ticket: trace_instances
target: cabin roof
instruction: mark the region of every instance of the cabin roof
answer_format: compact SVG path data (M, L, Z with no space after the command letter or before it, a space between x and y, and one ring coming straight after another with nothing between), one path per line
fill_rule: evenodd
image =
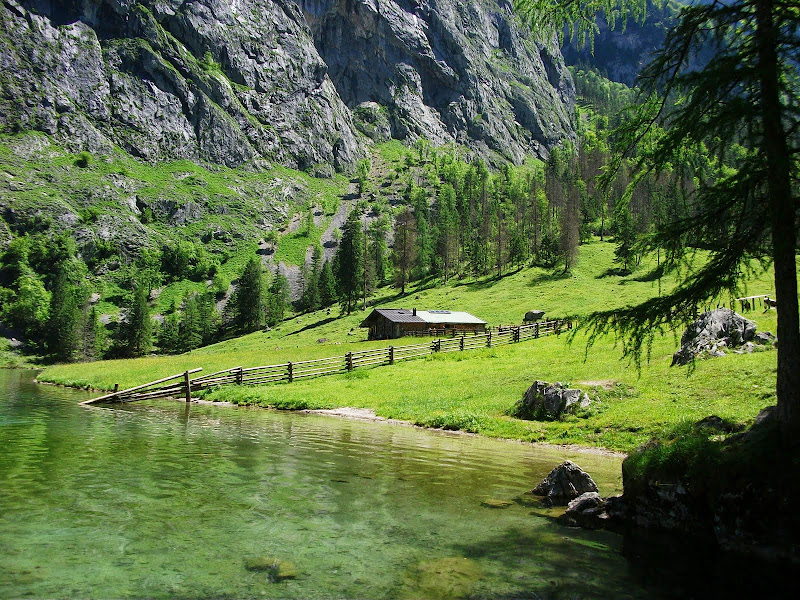
M426 310L417 310L415 315L413 309L393 309L375 309L361 324L362 327L367 327L375 319L379 316L383 317L391 322L400 323L459 324L486 324L486 322L466 312L460 311L436 310L424 311Z

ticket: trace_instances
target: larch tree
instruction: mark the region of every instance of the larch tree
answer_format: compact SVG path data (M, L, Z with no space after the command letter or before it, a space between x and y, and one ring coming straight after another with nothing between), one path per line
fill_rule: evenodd
M628 202L635 186L651 174L665 171L687 152L702 147L716 157L711 169L700 177L690 196L692 212L667 221L642 239L641 251L667 246L709 248L708 259L682 279L674 291L632 307L599 312L584 321L596 335L614 330L623 338L626 352L638 359L658 331L691 318L697 305L736 289L745 280L754 257L773 264L778 313L777 420L785 443L798 443L800 428L800 317L798 313L796 257L800 177L800 6L796 0L707 0L682 7L663 47L639 76L640 101L622 120L616 134L616 149L608 174L625 168L626 161L633 162L633 178L621 203ZM645 0L516 0L523 17L540 31L555 33L567 26L569 34L592 35L598 10L608 18L618 14L643 15ZM684 264L682 252L675 252L662 263L663 272L674 272ZM712 58L704 62L697 59L701 51ZM743 150L731 155L734 144Z
M394 246L392 255L393 261L396 271L396 285L401 288L401 294L405 294L405 290L411 270L416 260L416 234L415 219L413 213L407 209L396 217L395 224L395 235Z

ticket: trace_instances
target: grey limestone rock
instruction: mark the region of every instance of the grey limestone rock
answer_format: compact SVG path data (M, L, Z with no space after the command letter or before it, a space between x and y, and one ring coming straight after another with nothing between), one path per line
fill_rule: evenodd
M608 518L605 508L605 500L596 492L586 492L569 502L566 509L565 516L573 521L579 526L593 529L601 527Z
M538 310L530 310L525 313L524 320L526 322L533 322L538 321L542 319L546 311Z
M514 407L513 413L520 418L547 420L557 420L567 413L573 413L579 408L587 408L591 403L591 399L587 393L579 389L565 388L560 381L553 384L537 380L528 388L522 398Z
M470 146L484 156L521 162L528 153L543 157L561 140L573 137L574 86L555 39L539 40L517 22L509 0L286 0L268 2L212 0L6 0L0 8L0 128L9 131L36 130L46 132L70 150L107 154L116 146L143 160L153 161L186 158L233 166L277 163L326 175L321 163L346 171L365 154L367 140L428 138L436 144L455 142Z
M733 348L744 345L756 336L756 323L747 319L728 308L717 308L702 315L688 326L681 338L681 347L673 356L672 365L684 365L690 362L697 356L702 353L712 356L725 356L724 348Z
M187 2L180 0L67 0L55 3L38 0L9 0L0 7L0 22L6 35L0 36L0 123L6 128L19 130L36 129L52 135L70 149L106 153L116 144L133 155L151 161L188 157L235 167L265 157L302 170L322 161L344 169L363 155L363 144L353 126L352 116L334 88L298 4L285 0L273 2L206 0Z
M545 497L545 503L552 505L565 505L587 492L598 492L598 488L592 478L576 464L571 461L565 461L550 472L547 477L532 490L533 494Z

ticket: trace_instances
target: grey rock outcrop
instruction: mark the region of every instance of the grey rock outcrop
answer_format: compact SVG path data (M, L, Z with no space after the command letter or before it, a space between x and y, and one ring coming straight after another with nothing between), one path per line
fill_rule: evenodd
M553 505L566 505L571 501L587 492L598 492L598 488L592 478L576 464L571 461L567 461L554 468L543 481L532 490L533 494L543 496L546 504Z
M573 136L574 85L555 41L539 42L516 21L509 0L470 1L465 5L454 0L276 0L271 2L210 0L7 0L0 5L0 126L5 131L43 130L71 151L111 152L115 146L148 161L185 158L232 166L272 162L320 173L321 163L345 170L365 154L365 135L377 141L425 136L435 143L456 142L468 145L487 158L499 157L519 162L530 153L543 157L559 141Z
M681 338L681 347L673 356L672 365L684 365L692 361L697 355L704 354L711 356L725 356L724 349L741 346L755 338L756 334L756 323L747 319L728 308L717 308L702 315L688 326Z
M512 414L519 418L541 420L557 420L566 414L573 413L579 408L586 408L592 403L588 393L580 389L566 388L559 381L553 384L537 380L527 389L522 398L512 409Z
M437 145L453 141L470 146L491 157L494 153L517 163L529 152L543 157L554 144L573 134L570 113L574 100L574 85L555 41L538 42L517 23L510 0L471 1L462 3L451 0L300 0L318 49L329 69L330 76L345 103L353 109L371 101L386 109L393 138L425 136Z
M0 7L0 24L4 32L0 39L0 123L9 130L41 130L53 136L70 149L106 153L116 145L135 156L152 161L187 157L235 167L263 157L302 170L322 161L344 168L363 154L363 145L354 129L351 114L338 95L297 4L287 0L271 2L208 0L88 0L9 0Z

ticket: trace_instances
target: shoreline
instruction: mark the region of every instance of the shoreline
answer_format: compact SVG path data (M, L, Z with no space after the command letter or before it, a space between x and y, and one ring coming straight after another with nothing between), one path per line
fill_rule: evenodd
M233 408L243 408L319 415L332 417L410 427L431 431L463 436L472 436L531 446L613 458L627 458L627 453L599 447L570 444L556 444L545 442L530 442L509 438L487 436L476 433L455 429L430 428L399 419L391 419L377 415L373 409L348 407L339 407L331 409L281 409L253 404L241 405L225 401L216 401L192 398L192 404ZM54 382L40 381L34 378L33 383L44 385L49 385L73 389L79 391L107 393L111 391L88 387L78 387ZM174 397L164 399L185 404L185 399Z

